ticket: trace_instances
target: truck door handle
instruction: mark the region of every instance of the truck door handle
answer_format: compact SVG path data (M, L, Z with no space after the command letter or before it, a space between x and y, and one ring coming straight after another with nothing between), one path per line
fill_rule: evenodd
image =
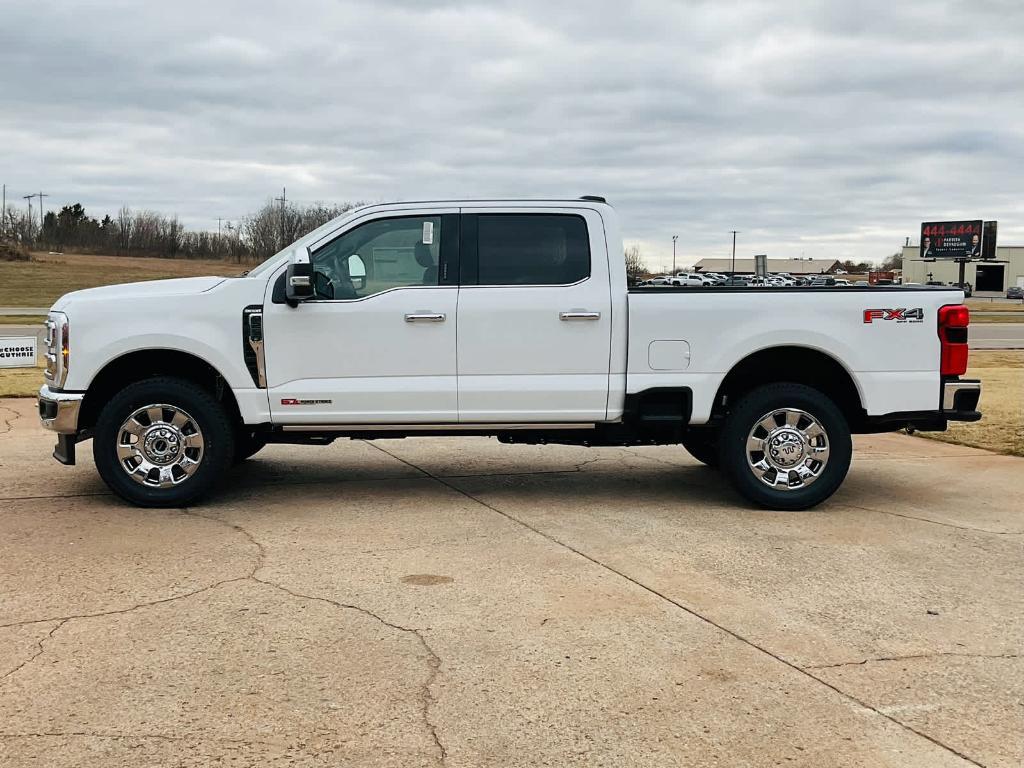
M601 318L601 313L597 311L583 311L575 310L573 311L567 311L559 312L559 319L563 321L586 320L597 320Z
M429 322L436 323L445 321L446 317L445 313L419 312L406 314L404 316L405 321L409 323L424 322Z

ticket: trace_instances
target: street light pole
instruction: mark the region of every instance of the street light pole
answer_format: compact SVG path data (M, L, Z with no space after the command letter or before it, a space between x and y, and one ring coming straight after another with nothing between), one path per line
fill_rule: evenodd
M672 238L673 253L672 272L673 278L676 273L676 243L679 235L673 235Z
M730 277L734 279L735 273L735 260L736 240L736 236L738 232L734 230L735 231L731 231L732 237L732 256L731 273Z

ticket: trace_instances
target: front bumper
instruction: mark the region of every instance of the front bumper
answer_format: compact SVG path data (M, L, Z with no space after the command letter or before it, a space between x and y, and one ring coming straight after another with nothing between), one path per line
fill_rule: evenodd
M60 434L76 435L78 431L79 414L84 393L77 393L57 392L50 389L48 385L43 385L39 391L38 406L40 420L43 427Z
M43 385L40 390L38 400L39 417L43 427L57 433L57 442L52 456L64 465L74 465L76 460L75 449L79 433L79 416L84 393L69 393L52 391L47 385Z

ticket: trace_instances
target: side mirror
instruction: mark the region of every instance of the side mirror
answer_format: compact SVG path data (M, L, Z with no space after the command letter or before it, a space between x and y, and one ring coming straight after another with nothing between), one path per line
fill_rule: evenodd
M293 307L297 307L299 303L314 296L313 272L308 249L296 249L290 258L285 279L286 299L288 304Z

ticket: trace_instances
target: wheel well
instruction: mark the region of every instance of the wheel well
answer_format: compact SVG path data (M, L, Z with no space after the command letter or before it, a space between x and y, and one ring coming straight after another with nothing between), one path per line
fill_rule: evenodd
M131 352L109 362L93 379L84 397L79 419L79 429L92 430L104 404L119 391L129 384L156 376L172 376L193 382L209 392L224 406L229 419L236 424L241 422L240 412L232 390L214 367L197 356L177 350L163 349L150 349Z
M830 397L845 415L851 428L856 428L866 416L855 384L850 375L842 365L829 355L813 349L802 347L787 346L759 350L740 361L729 371L719 388L713 406L713 415L721 415L727 406L747 392L764 384L779 382L794 382L815 388Z

